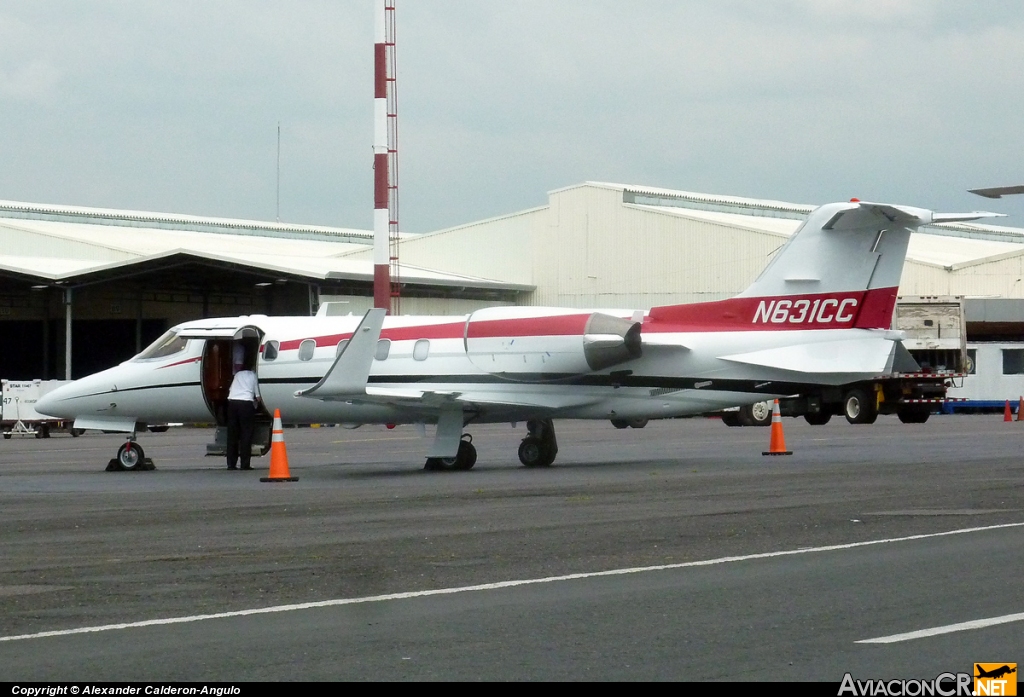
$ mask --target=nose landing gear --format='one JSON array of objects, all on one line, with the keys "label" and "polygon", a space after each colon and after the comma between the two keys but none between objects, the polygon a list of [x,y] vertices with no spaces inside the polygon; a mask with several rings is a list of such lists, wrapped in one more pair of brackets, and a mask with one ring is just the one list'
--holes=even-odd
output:
[{"label": "nose landing gear", "polygon": [[152,460],[146,457],[143,449],[136,441],[136,435],[134,432],[128,435],[126,442],[120,446],[115,457],[108,462],[106,471],[143,471],[154,470],[155,466]]}]

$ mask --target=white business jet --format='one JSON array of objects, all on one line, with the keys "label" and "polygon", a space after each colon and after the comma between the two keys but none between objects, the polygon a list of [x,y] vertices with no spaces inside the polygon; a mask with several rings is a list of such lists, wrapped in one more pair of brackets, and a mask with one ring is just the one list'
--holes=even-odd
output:
[{"label": "white business jet", "polygon": [[[697,414],[795,394],[810,386],[843,385],[890,372],[900,334],[889,329],[910,234],[920,225],[992,217],[992,213],[938,214],[920,208],[852,201],[817,208],[777,253],[755,282],[737,297],[724,301],[656,307],[646,311],[591,311],[534,307],[495,307],[456,317],[385,316],[384,310],[371,310],[361,317],[286,317],[248,316],[187,322],[176,326],[133,359],[50,392],[37,402],[36,411],[74,421],[76,428],[129,432],[116,457],[125,468],[138,467],[144,455],[133,434],[147,423],[224,421],[225,403],[236,357],[258,373],[265,405],[291,423],[436,424],[435,437],[425,453],[427,469],[470,470],[477,458],[467,424],[526,421],[528,431],[517,456],[526,467],[550,466],[558,453],[553,419],[600,419],[637,427],[650,419]],[[262,449],[269,447],[269,414],[263,413]]]}]

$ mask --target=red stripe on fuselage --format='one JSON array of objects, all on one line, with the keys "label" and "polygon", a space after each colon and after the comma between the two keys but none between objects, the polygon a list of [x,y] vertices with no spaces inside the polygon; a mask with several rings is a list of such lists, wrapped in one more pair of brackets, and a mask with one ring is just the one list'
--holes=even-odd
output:
[{"label": "red stripe on fuselage", "polygon": [[889,329],[897,291],[897,287],[863,291],[728,299],[721,301],[658,307],[651,309],[642,331],[659,332],[763,331],[868,328]]},{"label": "red stripe on fuselage", "polygon": [[162,369],[176,366],[195,362],[199,362],[202,358],[197,356],[198,357],[194,357],[182,360],[176,362],[161,366],[157,369]]},{"label": "red stripe on fuselage", "polygon": [[[559,315],[555,316],[473,321],[469,323],[468,338],[490,338],[532,336],[553,336],[582,335],[590,313],[577,315]],[[394,341],[428,339],[462,339],[466,334],[466,322],[434,324],[387,328],[382,330],[380,338]],[[315,339],[317,347],[336,346],[340,341],[352,339],[352,332],[282,341],[279,350],[297,350],[302,341],[310,338]]]}]

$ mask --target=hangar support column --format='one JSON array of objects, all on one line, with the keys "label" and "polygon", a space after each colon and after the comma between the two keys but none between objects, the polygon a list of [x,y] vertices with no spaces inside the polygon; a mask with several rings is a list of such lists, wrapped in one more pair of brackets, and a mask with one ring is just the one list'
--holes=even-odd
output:
[{"label": "hangar support column", "polygon": [[66,380],[72,380],[72,307],[73,291],[71,287],[65,287],[64,292],[65,318],[65,367],[64,376]]}]

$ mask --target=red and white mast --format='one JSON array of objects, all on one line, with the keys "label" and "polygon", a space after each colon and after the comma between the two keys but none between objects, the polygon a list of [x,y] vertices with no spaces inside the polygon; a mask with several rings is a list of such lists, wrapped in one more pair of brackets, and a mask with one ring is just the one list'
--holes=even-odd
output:
[{"label": "red and white mast", "polygon": [[374,91],[374,256],[374,307],[388,310],[395,314],[399,312],[398,219],[398,151],[395,32],[395,0],[375,0]]}]

